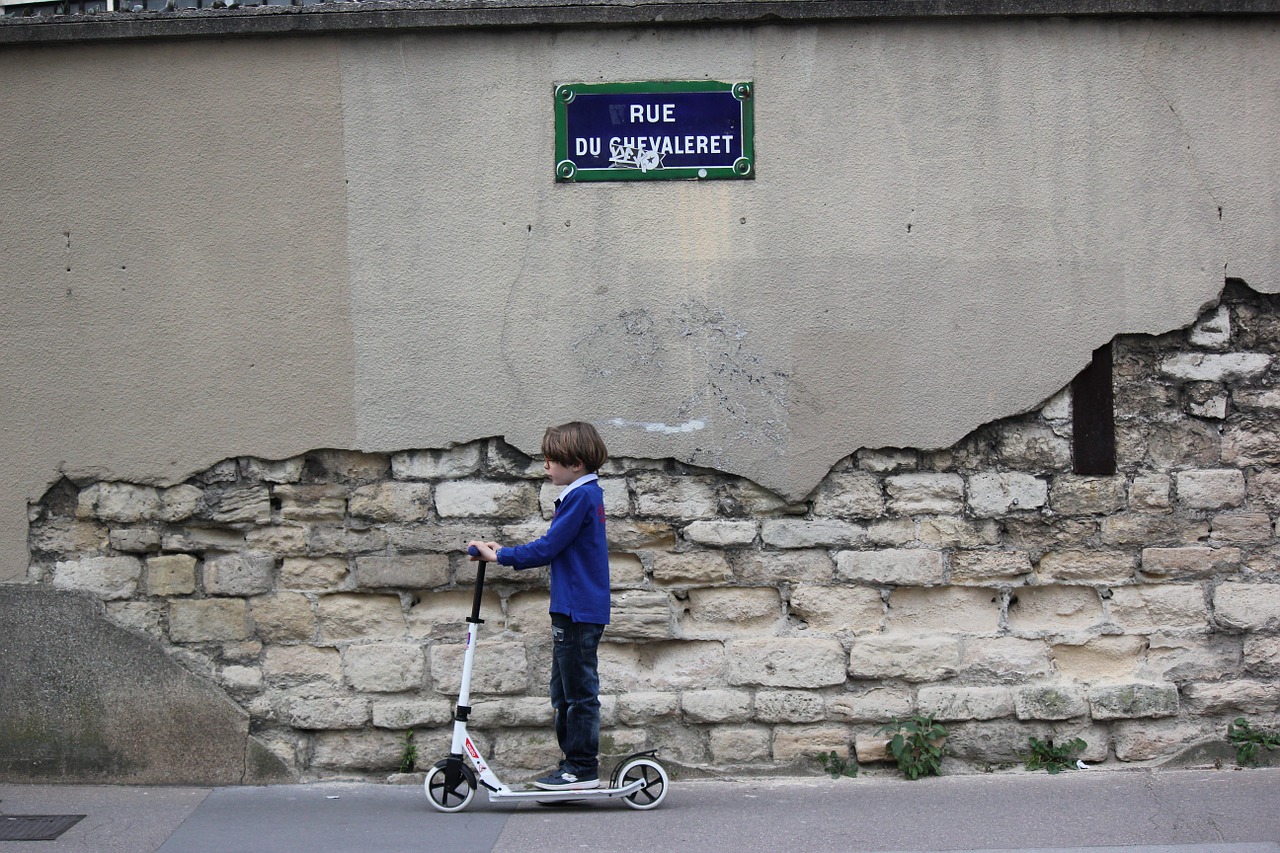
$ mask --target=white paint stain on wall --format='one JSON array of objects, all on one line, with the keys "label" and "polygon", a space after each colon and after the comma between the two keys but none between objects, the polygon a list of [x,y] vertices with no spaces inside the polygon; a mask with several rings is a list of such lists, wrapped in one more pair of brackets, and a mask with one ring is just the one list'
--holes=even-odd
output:
[{"label": "white paint stain on wall", "polygon": [[679,424],[671,425],[659,422],[650,422],[626,420],[619,418],[615,418],[605,422],[612,426],[627,428],[640,428],[647,432],[666,434],[677,434],[693,432],[704,429],[706,425],[706,421],[699,419],[692,420]]}]

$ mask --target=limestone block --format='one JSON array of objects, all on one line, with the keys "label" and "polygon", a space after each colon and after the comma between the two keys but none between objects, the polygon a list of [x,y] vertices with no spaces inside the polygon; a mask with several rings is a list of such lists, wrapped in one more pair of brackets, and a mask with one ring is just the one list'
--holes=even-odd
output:
[{"label": "limestone block", "polygon": [[55,588],[84,590],[93,593],[103,600],[110,600],[130,598],[136,594],[142,571],[142,563],[138,558],[130,556],[113,557],[88,557],[78,560],[55,562],[52,584]]},{"label": "limestone block", "polygon": [[846,631],[853,633],[866,633],[878,631],[883,620],[884,606],[879,590],[862,587],[830,586],[807,583],[802,583],[793,589],[790,599],[790,614],[804,621],[814,630],[831,633]]},{"label": "limestone block", "polygon": [[440,699],[400,699],[398,700],[375,700],[372,704],[372,724],[379,728],[400,730],[439,726],[444,726],[450,723],[453,717],[454,705],[446,700]]},{"label": "limestone block", "polygon": [[1271,715],[1280,710],[1280,693],[1273,682],[1241,679],[1214,683],[1193,683],[1185,687],[1186,710],[1200,716],[1221,715]]},{"label": "limestone block", "polygon": [[817,722],[825,720],[826,715],[825,701],[819,693],[803,690],[767,690],[763,689],[756,692],[754,710],[754,717],[758,722],[787,723]]},{"label": "limestone block", "polygon": [[1055,512],[1064,515],[1080,516],[1110,514],[1125,508],[1127,479],[1122,475],[1104,477],[1063,474],[1054,477],[1050,491],[1049,504]]},{"label": "limestone block", "polygon": [[1060,586],[1020,587],[1010,599],[1008,610],[1008,623],[1010,630],[1020,635],[1037,635],[1091,630],[1103,622],[1103,610],[1097,591],[1087,587]]},{"label": "limestone block", "polygon": [[264,460],[252,457],[246,457],[239,460],[240,468],[246,477],[272,483],[290,483],[295,482],[302,476],[305,460],[302,456],[281,460]]},{"label": "limestone block", "polygon": [[1150,547],[1141,549],[1141,571],[1143,575],[1173,580],[1183,579],[1207,578],[1217,575],[1235,573],[1240,568],[1241,554],[1239,549],[1231,547],[1184,546],[1175,548]]},{"label": "limestone block", "polygon": [[647,579],[645,567],[638,556],[630,554],[609,554],[610,585],[612,590],[635,589],[644,587]]},{"label": "limestone block", "polygon": [[[523,643],[495,641],[480,641],[474,657],[471,688],[474,695],[522,693],[529,688],[528,663]],[[434,643],[430,650],[430,669],[437,692],[451,696],[459,694],[464,655],[466,648],[465,643]]]},{"label": "limestone block", "polygon": [[1121,761],[1148,761],[1171,756],[1180,752],[1190,745],[1205,739],[1208,734],[1201,725],[1188,721],[1173,721],[1157,722],[1144,720],[1140,722],[1124,722],[1113,725],[1113,745],[1116,757]]},{"label": "limestone block", "polygon": [[1138,673],[1140,679],[1146,680],[1176,682],[1180,683],[1193,680],[1216,680],[1240,674],[1242,666],[1241,637],[1226,635],[1204,635],[1198,631],[1194,633],[1159,634],[1155,633],[1148,636],[1146,658]]},{"label": "limestone block", "polygon": [[1051,470],[1067,467],[1071,460],[1070,442],[1056,434],[1048,425],[1022,421],[1012,421],[1001,424],[996,450],[1001,462],[1006,466],[1022,469]]},{"label": "limestone block", "polygon": [[1211,519],[1211,540],[1215,543],[1257,544],[1270,541],[1273,537],[1272,521],[1269,515],[1260,512],[1245,513],[1218,514]]},{"label": "limestone block", "polygon": [[473,442],[438,450],[411,451],[393,454],[391,458],[391,468],[393,477],[399,480],[429,480],[466,477],[478,472],[482,459],[483,442]]},{"label": "limestone block", "polygon": [[885,502],[879,478],[867,472],[849,472],[829,475],[818,488],[814,502],[814,514],[821,517],[854,518],[874,518],[884,514]]},{"label": "limestone block", "polygon": [[1252,421],[1244,421],[1236,423],[1228,423],[1222,437],[1221,459],[1223,463],[1243,468],[1251,466],[1273,466],[1280,465],[1280,424]]},{"label": "limestone block", "polygon": [[[493,765],[503,768],[526,768],[546,773],[546,768],[555,766],[563,756],[560,752],[554,731],[548,727],[532,729],[504,730],[498,733],[493,742]],[[602,732],[602,744],[604,739]]]},{"label": "limestone block", "polygon": [[1019,720],[1062,720],[1086,716],[1089,711],[1088,695],[1084,689],[1072,684],[1036,684],[1013,688],[1014,711]]},{"label": "limestone block", "polygon": [[[521,592],[508,598],[506,627],[511,631],[543,633],[549,635],[550,629],[549,607],[550,603],[549,592]],[[473,594],[437,593],[437,604],[432,605],[433,611],[440,611],[437,621],[446,622],[450,617],[463,618],[469,613],[473,598]],[[612,635],[613,629],[612,622],[607,631]],[[482,614],[488,609],[482,603]],[[465,605],[462,609],[457,606]],[[414,611],[419,610],[416,605]]]},{"label": "limestone block", "polygon": [[[1182,418],[1170,421],[1154,421],[1145,425],[1146,439],[1145,455],[1151,468],[1158,470],[1170,470],[1189,466],[1204,467],[1214,466],[1226,461],[1223,456],[1224,438],[1215,424],[1197,419]],[[1118,458],[1141,458],[1142,447],[1122,448],[1118,440],[1117,452]]]},{"label": "limestone block", "polygon": [[884,482],[888,500],[888,512],[900,515],[947,515],[958,514],[963,511],[964,482],[962,476],[955,474],[915,473],[904,473],[886,477]]},{"label": "limestone block", "polygon": [[717,548],[749,545],[754,542],[758,532],[758,527],[755,521],[716,520],[712,521],[692,521],[682,529],[681,535],[686,541]]},{"label": "limestone block", "polygon": [[1047,677],[1054,670],[1049,645],[1043,639],[1026,639],[1006,636],[991,638],[965,638],[959,674],[967,682],[1023,683],[1032,679]]},{"label": "limestone block", "polygon": [[901,586],[926,586],[944,583],[945,568],[941,552],[927,549],[879,549],[872,551],[843,551],[837,554],[836,569],[836,580]]},{"label": "limestone block", "polygon": [[719,507],[721,514],[732,517],[756,517],[776,514],[783,512],[791,515],[798,511],[801,515],[807,508],[789,505],[786,500],[769,490],[750,481],[738,479],[728,481],[721,489]]},{"label": "limestone block", "polygon": [[672,613],[669,593],[638,590],[630,590],[612,595],[611,610],[611,621],[607,630],[610,639],[651,640],[668,640],[672,638]]},{"label": "limestone block", "polygon": [[1280,389],[1273,388],[1264,390],[1254,390],[1236,389],[1233,394],[1232,401],[1238,409],[1244,410],[1253,409],[1260,409],[1272,411],[1280,410]]},{"label": "limestone block", "polygon": [[278,582],[280,587],[286,589],[311,590],[331,590],[342,584],[348,572],[348,559],[343,557],[287,557],[282,562]]},{"label": "limestone block", "polygon": [[268,641],[310,640],[315,632],[315,622],[310,603],[306,596],[295,592],[279,592],[249,599],[250,613],[258,636]]},{"label": "limestone block", "polygon": [[621,694],[617,698],[617,715],[619,722],[628,725],[649,725],[662,718],[677,716],[680,706],[678,694],[659,692],[637,692]]},{"label": "limestone block", "polygon": [[1134,636],[1100,636],[1079,644],[1057,644],[1052,647],[1052,655],[1058,672],[1062,675],[1086,683],[1131,677],[1137,668],[1144,646],[1143,638]]},{"label": "limestone block", "polygon": [[868,723],[886,723],[895,718],[902,718],[914,714],[916,705],[912,693],[907,689],[896,687],[875,687],[858,693],[845,693],[829,698],[826,703],[826,714],[832,721]]},{"label": "limestone block", "polygon": [[752,713],[752,696],[748,691],[715,689],[696,689],[684,691],[681,695],[681,703],[686,719],[696,723],[739,723],[748,720]]},{"label": "limestone block", "polygon": [[1230,311],[1228,305],[1219,305],[1215,310],[1204,315],[1192,326],[1188,333],[1188,341],[1194,346],[1210,349],[1223,349],[1228,346],[1230,339]]},{"label": "limestone block", "polygon": [[400,598],[395,595],[384,595],[339,593],[319,597],[316,610],[319,620],[321,636],[327,641],[401,637],[405,630],[405,621]]},{"label": "limestone block", "polygon": [[249,639],[252,635],[249,625],[247,602],[239,598],[212,598],[196,600],[172,600],[169,605],[169,638],[176,643],[190,643]]},{"label": "limestone block", "polygon": [[399,692],[419,689],[423,684],[425,673],[423,649],[417,645],[405,643],[375,643],[349,646],[342,655],[343,671],[346,682],[355,690],[369,692]]},{"label": "limestone block", "polygon": [[332,648],[323,648],[307,645],[268,645],[264,652],[262,667],[264,678],[270,683],[283,687],[315,681],[337,684],[341,677],[341,662],[339,650]]},{"label": "limestone block", "polygon": [[1175,516],[1131,513],[1120,513],[1100,518],[1100,541],[1108,547],[1144,547],[1157,543],[1178,543],[1202,541],[1208,535],[1209,529],[1207,522]]},{"label": "limestone block", "polygon": [[1280,637],[1269,637],[1252,635],[1245,638],[1243,644],[1243,662],[1248,673],[1256,677],[1269,678],[1275,678],[1280,677]]},{"label": "limestone block", "polygon": [[393,481],[366,485],[353,490],[347,502],[348,510],[352,516],[383,522],[393,521],[402,522],[424,521],[430,517],[432,506],[432,487],[426,483]]},{"label": "limestone block", "polygon": [[840,643],[833,639],[783,638],[755,638],[735,640],[729,650],[729,669],[728,682],[732,685],[758,685],[774,687],[798,687],[813,688],[844,683],[847,657]]},{"label": "limestone block", "polygon": [[1271,634],[1280,629],[1280,584],[1225,583],[1213,591],[1213,621],[1224,628],[1247,631],[1264,631]]},{"label": "limestone block", "polygon": [[826,550],[803,550],[775,552],[754,550],[732,554],[733,573],[739,583],[760,584],[791,583],[830,583],[834,576],[834,562]]},{"label": "limestone block", "polygon": [[435,490],[436,510],[442,518],[474,518],[485,517],[514,519],[525,518],[537,510],[537,491],[533,485],[526,483],[498,483],[485,481],[453,480],[439,483]]},{"label": "limestone block", "polygon": [[1208,625],[1208,615],[1204,590],[1200,585],[1162,584],[1115,587],[1108,605],[1112,621],[1119,625],[1126,633],[1146,633],[1166,629],[1205,629]]},{"label": "limestone block", "polygon": [[388,534],[382,529],[359,529],[316,524],[308,528],[306,540],[307,553],[318,555],[339,555],[372,553],[385,551],[388,544]]},{"label": "limestone block", "polygon": [[939,721],[988,720],[1014,715],[1014,704],[1011,690],[1006,687],[961,687],[940,686],[936,687],[920,687],[916,700],[921,714],[930,714]]},{"label": "limestone block", "polygon": [[1119,684],[1095,685],[1089,688],[1089,698],[1092,718],[1096,721],[1122,719],[1177,716],[1179,709],[1178,686],[1167,683],[1127,683]]},{"label": "limestone block", "polygon": [[104,521],[122,523],[132,523],[155,520],[160,516],[161,502],[158,490],[153,487],[117,482],[104,482],[98,484],[93,503],[93,515]]},{"label": "limestone block", "polygon": [[356,558],[355,579],[357,588],[366,589],[392,588],[427,589],[448,585],[450,577],[450,560],[445,554],[409,554],[405,555],[364,555]]},{"label": "limestone block", "polygon": [[161,623],[163,608],[160,604],[149,601],[108,601],[104,606],[108,618],[116,624],[162,638],[163,634]]},{"label": "limestone block", "polygon": [[231,665],[223,667],[219,680],[226,689],[233,692],[253,692],[261,689],[263,682],[263,676],[260,668],[251,666]]},{"label": "limestone block", "polygon": [[900,679],[910,682],[926,682],[935,681],[955,675],[961,660],[961,642],[959,637],[942,635],[926,636],[893,635],[856,638],[851,647],[848,671],[849,676],[856,679]]},{"label": "limestone block", "polygon": [[221,493],[206,492],[209,516],[215,523],[233,526],[242,525],[262,525],[269,524],[271,520],[270,491],[264,486],[255,486],[247,488],[231,489]]},{"label": "limestone block", "polygon": [[979,584],[1012,583],[1023,581],[1031,572],[1031,563],[1027,552],[1019,550],[1008,551],[956,551],[951,556],[950,582],[954,584]]},{"label": "limestone block", "polygon": [[901,518],[887,518],[871,521],[866,525],[867,540],[871,545],[882,546],[899,547],[917,542],[917,526],[915,521],[909,517]]},{"label": "limestone block", "polygon": [[948,587],[928,588],[900,587],[890,592],[886,614],[886,631],[890,633],[948,633],[993,634],[1000,629],[1001,596],[994,590],[966,587]]},{"label": "limestone block", "polygon": [[772,629],[783,616],[781,596],[776,588],[695,588],[689,590],[686,608],[678,621],[682,636],[692,638],[708,638],[731,635],[758,633],[772,633]]},{"label": "limestone block", "polygon": [[1246,490],[1248,503],[1256,509],[1264,510],[1272,515],[1280,514],[1280,468],[1248,472],[1246,482]]},{"label": "limestone block", "polygon": [[[213,550],[230,552],[246,546],[251,550],[270,553],[283,557],[294,557],[306,555],[309,549],[308,542],[309,529],[303,527],[288,525],[275,525],[248,530],[243,534],[236,534],[232,531],[213,531],[201,532],[198,539],[192,535],[198,532],[188,528],[181,539],[170,537],[164,538],[163,547],[167,550]],[[203,540],[211,540],[218,535],[226,536],[226,541],[210,541],[205,544]],[[233,534],[236,538],[230,539]]]},{"label": "limestone block", "polygon": [[1107,517],[1100,519],[1092,517],[1081,519],[1069,518],[1049,513],[1026,513],[1004,517],[999,526],[1003,529],[1002,546],[1025,549],[1031,552],[1042,552],[1050,550],[1089,550],[1097,547],[1099,526]]},{"label": "limestone block", "polygon": [[680,553],[659,553],[654,556],[652,573],[655,584],[672,585],[722,583],[731,579],[732,573],[724,553],[720,551],[692,551]]},{"label": "limestone block", "polygon": [[159,506],[155,513],[157,520],[169,523],[173,523],[189,519],[198,511],[204,499],[204,491],[195,486],[184,484],[165,489],[159,492]]},{"label": "limestone block", "polygon": [[855,737],[855,755],[858,763],[863,764],[890,762],[894,760],[889,750],[889,738],[882,734],[858,733]]},{"label": "limestone block", "polygon": [[403,746],[403,737],[399,732],[376,730],[360,731],[329,731],[318,733],[313,741],[312,766],[351,773],[390,772],[399,767]]},{"label": "limestone block", "polygon": [[925,546],[947,549],[958,548],[976,548],[1001,544],[1001,528],[993,519],[971,519],[953,516],[942,516],[934,518],[924,518],[919,521],[918,538],[921,544]]},{"label": "limestone block", "polygon": [[1251,379],[1261,375],[1269,369],[1272,358],[1264,353],[1234,353],[1180,353],[1163,359],[1158,366],[1159,373],[1179,379],[1217,383]]},{"label": "limestone block", "polygon": [[341,522],[346,515],[347,493],[345,486],[325,483],[323,484],[292,484],[276,486],[273,491],[274,496],[280,505],[280,519],[285,522],[310,522],[314,521]]},{"label": "limestone block", "polygon": [[881,448],[879,449],[861,449],[856,454],[856,463],[858,468],[875,473],[883,474],[912,469],[918,465],[918,453],[910,449]]},{"label": "limestone block", "polygon": [[119,552],[136,553],[153,553],[160,550],[161,540],[161,535],[158,530],[148,527],[130,527],[110,529],[108,540],[111,548]]},{"label": "limestone block", "polygon": [[[631,501],[629,488],[625,478],[599,478],[598,483],[602,490],[607,517],[622,518],[629,516],[631,509]],[[555,502],[565,489],[561,486],[557,486],[549,482],[541,484],[539,495],[539,508],[544,519],[551,519],[555,513]]]},{"label": "limestone block", "polygon": [[1245,478],[1242,471],[1235,469],[1193,469],[1178,472],[1174,475],[1179,504],[1191,509],[1222,509],[1243,505],[1245,498]]},{"label": "limestone block", "polygon": [[806,519],[766,519],[761,525],[761,540],[770,547],[791,549],[810,548],[817,546],[829,547],[854,546],[867,543],[867,531],[864,525],[837,519],[820,518]]},{"label": "limestone block", "polygon": [[146,560],[146,582],[147,594],[155,596],[189,595],[195,591],[196,569],[196,558],[186,554],[170,554],[150,557]]},{"label": "limestone block", "polygon": [[548,697],[543,696],[537,697],[507,697],[486,699],[473,707],[471,718],[473,724],[478,727],[552,726],[554,722],[554,711]]},{"label": "limestone block", "polygon": [[767,728],[755,727],[731,727],[717,726],[711,730],[708,737],[712,761],[718,766],[758,763],[768,761],[771,755],[771,733]]},{"label": "limestone block", "polygon": [[681,641],[668,643],[602,643],[599,652],[599,668],[602,692],[617,694],[635,691],[660,691],[675,692],[692,689],[724,687],[727,667],[724,643],[717,641]]},{"label": "limestone block", "polygon": [[649,520],[611,519],[606,522],[607,541],[611,550],[631,551],[645,549],[665,549],[674,547],[676,540],[675,531],[669,523]]},{"label": "limestone block", "polygon": [[108,527],[95,521],[54,518],[45,518],[40,523],[32,522],[30,526],[29,546],[31,551],[64,555],[72,553],[82,554],[104,550],[110,545],[110,535]]},{"label": "limestone block", "polygon": [[1135,573],[1135,562],[1131,554],[1120,551],[1087,551],[1070,549],[1046,552],[1040,559],[1037,575],[1040,582],[1077,582],[1111,584],[1122,584],[1133,580]]},{"label": "limestone block", "polygon": [[332,480],[344,483],[367,483],[385,479],[390,470],[389,460],[386,455],[343,450],[321,450],[307,453],[307,461],[315,470],[317,480]]},{"label": "limestone block", "polygon": [[1047,482],[1029,474],[1014,472],[988,472],[971,475],[968,481],[968,506],[975,515],[981,517],[999,516],[1015,511],[1040,508],[1046,504],[1048,495]]},{"label": "limestone block", "polygon": [[642,473],[635,476],[634,485],[636,513],[641,516],[690,520],[712,518],[717,515],[718,504],[714,482],[709,479],[694,477],[675,477],[654,473]]},{"label": "limestone block", "polygon": [[847,727],[835,724],[792,726],[775,726],[772,748],[773,757],[776,762],[789,762],[799,759],[812,759],[816,754],[828,754],[833,751],[841,758],[848,758],[851,753],[851,733]]},{"label": "limestone block", "polygon": [[207,557],[204,563],[203,578],[205,592],[215,595],[242,596],[259,595],[270,591],[274,586],[275,558],[271,554],[259,552],[240,552]]},{"label": "limestone block", "polygon": [[1169,510],[1172,505],[1172,478],[1165,474],[1151,473],[1144,473],[1135,476],[1129,490],[1129,508],[1141,511],[1153,511]]}]

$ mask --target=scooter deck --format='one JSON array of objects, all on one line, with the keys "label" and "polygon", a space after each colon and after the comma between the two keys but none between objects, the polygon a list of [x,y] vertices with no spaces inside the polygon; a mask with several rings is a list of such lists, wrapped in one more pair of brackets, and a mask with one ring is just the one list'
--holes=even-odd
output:
[{"label": "scooter deck", "polygon": [[646,780],[638,779],[622,787],[568,790],[556,791],[539,789],[524,791],[505,790],[489,791],[490,801],[513,799],[531,799],[539,801],[557,801],[603,799],[625,797],[646,787]]}]

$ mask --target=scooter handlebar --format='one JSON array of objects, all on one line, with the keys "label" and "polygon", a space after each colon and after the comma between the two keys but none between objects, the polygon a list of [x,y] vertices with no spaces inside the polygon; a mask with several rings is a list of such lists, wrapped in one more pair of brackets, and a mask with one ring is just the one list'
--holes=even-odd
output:
[{"label": "scooter handlebar", "polygon": [[477,557],[479,556],[479,551],[477,547],[473,545],[470,545],[467,552],[470,556]]}]

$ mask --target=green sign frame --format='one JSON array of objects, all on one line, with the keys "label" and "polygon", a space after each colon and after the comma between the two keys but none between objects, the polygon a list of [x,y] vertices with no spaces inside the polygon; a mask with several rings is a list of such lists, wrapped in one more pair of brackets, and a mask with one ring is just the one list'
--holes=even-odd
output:
[{"label": "green sign frame", "polygon": [[[561,182],[664,180],[755,179],[754,127],[754,82],[699,81],[652,81],[601,83],[563,83],[554,88],[555,140],[555,180]],[[651,135],[627,137],[607,136],[600,119],[603,110],[612,110],[614,132],[623,133],[618,110],[631,111],[632,121],[652,123],[635,125],[646,134],[676,133],[669,136]],[[596,123],[591,142],[595,149],[589,153],[579,132],[593,119]],[[675,104],[660,104],[664,94],[681,103],[677,118]],[[665,165],[664,159],[677,160],[679,165]],[[629,139],[639,145],[623,146]],[[669,122],[671,129],[657,122]]]}]

